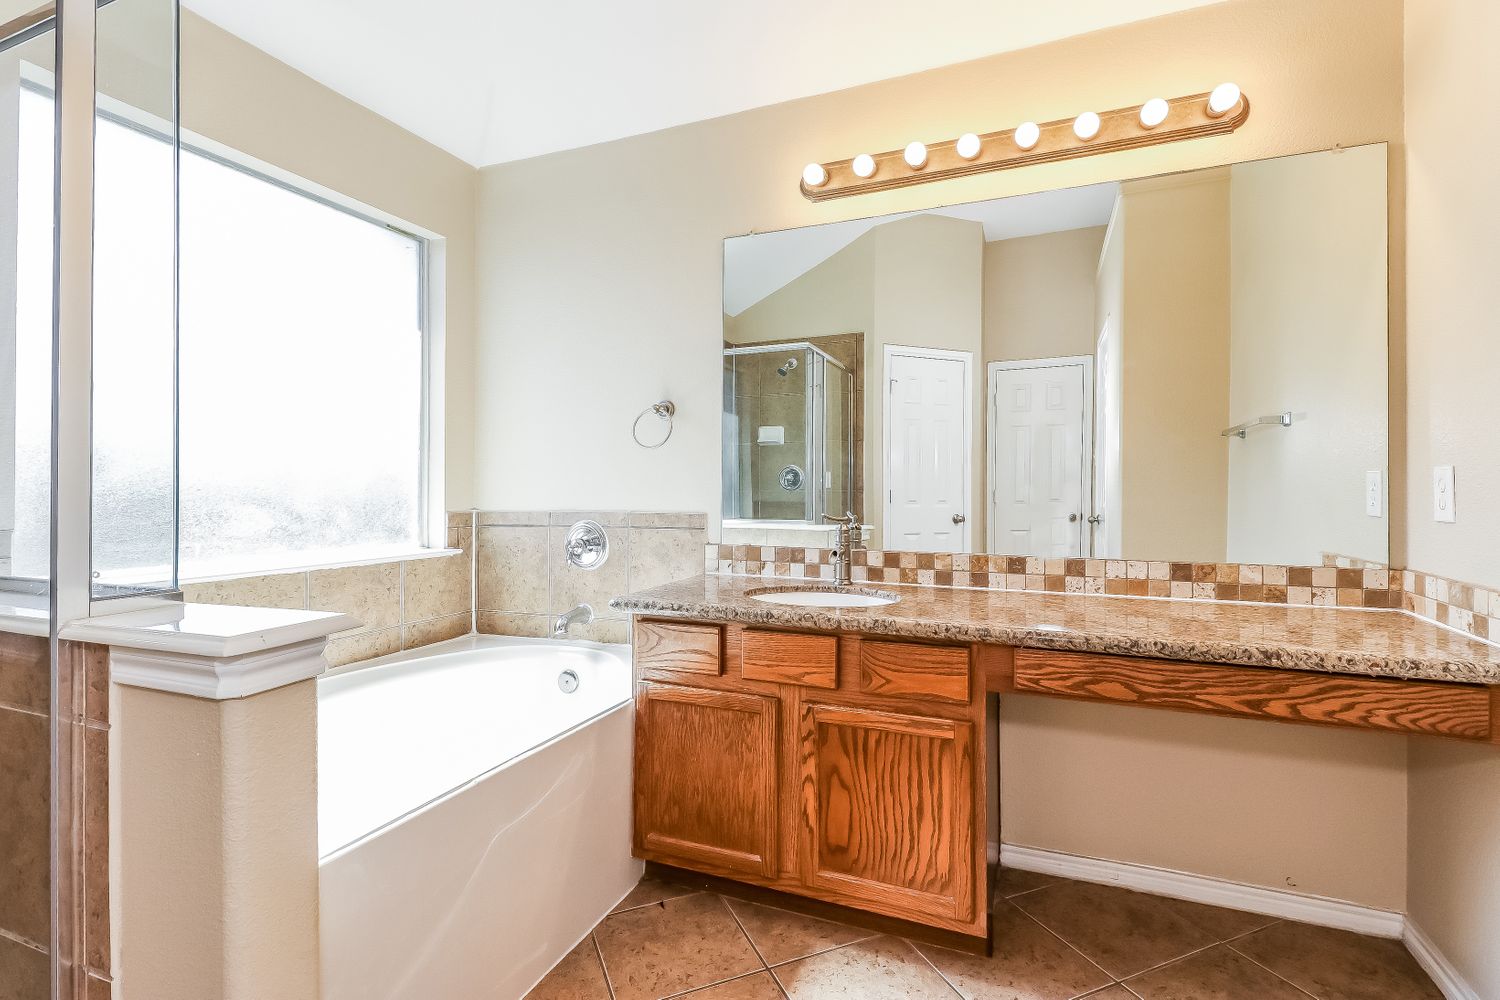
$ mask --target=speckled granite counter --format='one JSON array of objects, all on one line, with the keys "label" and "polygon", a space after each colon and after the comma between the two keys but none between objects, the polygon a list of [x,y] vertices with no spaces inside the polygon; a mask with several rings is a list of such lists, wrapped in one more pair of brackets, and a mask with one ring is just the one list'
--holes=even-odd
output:
[{"label": "speckled granite counter", "polygon": [[1126,655],[1388,677],[1500,685],[1500,649],[1397,611],[1298,607],[892,585],[879,588],[901,597],[898,603],[874,608],[842,609],[779,606],[755,600],[747,593],[769,587],[785,588],[795,581],[755,577],[705,575],[614,599],[610,607],[634,614],[997,644],[1044,649]]}]

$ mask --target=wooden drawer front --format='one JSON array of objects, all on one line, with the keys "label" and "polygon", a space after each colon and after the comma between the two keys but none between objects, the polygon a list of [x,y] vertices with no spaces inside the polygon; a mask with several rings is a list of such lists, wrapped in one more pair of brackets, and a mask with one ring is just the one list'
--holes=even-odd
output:
[{"label": "wooden drawer front", "polygon": [[967,704],[970,696],[970,663],[968,647],[951,647],[899,642],[863,640],[859,644],[859,671],[862,690],[869,694],[933,699]]},{"label": "wooden drawer front", "polygon": [[1488,692],[1482,687],[1459,684],[1370,678],[1262,668],[1190,663],[1166,660],[1019,649],[1015,653],[1014,690],[1019,691],[1214,713],[1488,740],[1491,729]]},{"label": "wooden drawer front", "polygon": [[635,630],[634,657],[641,677],[688,675],[718,676],[722,674],[721,647],[721,630],[720,626],[654,621],[638,621]]},{"label": "wooden drawer front", "polygon": [[740,634],[741,654],[741,676],[745,679],[829,689],[837,687],[837,639],[834,635],[795,633],[745,629]]}]

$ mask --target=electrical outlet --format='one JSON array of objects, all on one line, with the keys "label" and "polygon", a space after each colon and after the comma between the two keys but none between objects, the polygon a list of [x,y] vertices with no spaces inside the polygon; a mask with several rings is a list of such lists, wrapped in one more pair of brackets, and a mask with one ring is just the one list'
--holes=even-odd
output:
[{"label": "electrical outlet", "polygon": [[1365,490],[1365,513],[1369,516],[1378,518],[1383,516],[1383,473],[1378,471],[1366,471]]},{"label": "electrical outlet", "polygon": [[1434,520],[1443,523],[1456,523],[1455,471],[1453,466],[1438,466],[1433,468],[1433,490]]}]

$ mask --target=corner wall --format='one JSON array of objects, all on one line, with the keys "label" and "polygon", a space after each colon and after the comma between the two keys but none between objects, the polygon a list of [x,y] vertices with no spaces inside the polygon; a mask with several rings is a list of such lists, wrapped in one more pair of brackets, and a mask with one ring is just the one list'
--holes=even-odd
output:
[{"label": "corner wall", "polygon": [[[1500,159],[1500,138],[1492,128],[1476,127],[1476,98],[1500,87],[1493,41],[1500,33],[1500,8],[1488,0],[1409,0],[1404,11],[1408,314],[1406,435],[1409,455],[1406,566],[1500,590],[1500,458],[1495,432],[1500,423],[1500,338],[1495,321],[1494,291],[1500,268],[1500,191],[1495,184],[1494,163]],[[1500,772],[1500,750],[1414,740],[1410,760],[1410,915],[1480,997],[1500,996]],[[1430,471],[1437,464],[1456,466],[1456,524],[1437,524],[1431,518]]]}]

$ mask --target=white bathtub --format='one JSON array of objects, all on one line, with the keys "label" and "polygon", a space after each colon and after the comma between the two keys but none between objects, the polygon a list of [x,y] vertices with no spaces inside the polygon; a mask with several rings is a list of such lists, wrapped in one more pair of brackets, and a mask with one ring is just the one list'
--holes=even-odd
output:
[{"label": "white bathtub", "polygon": [[[632,703],[628,646],[471,635],[331,674],[319,682],[319,807],[322,1000],[517,1000],[596,924],[640,878],[641,864],[630,857]],[[561,691],[558,676],[570,670],[578,676],[576,692]]]}]

